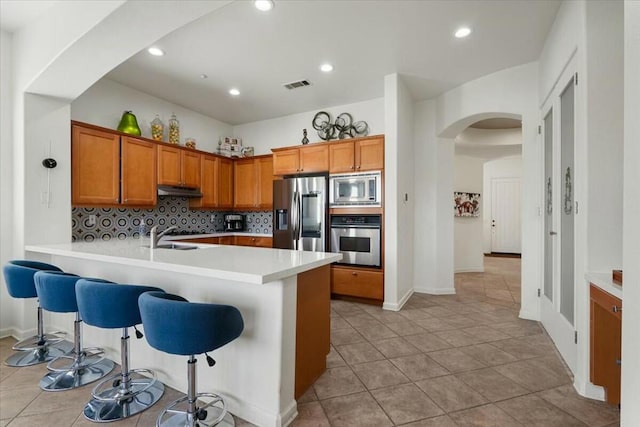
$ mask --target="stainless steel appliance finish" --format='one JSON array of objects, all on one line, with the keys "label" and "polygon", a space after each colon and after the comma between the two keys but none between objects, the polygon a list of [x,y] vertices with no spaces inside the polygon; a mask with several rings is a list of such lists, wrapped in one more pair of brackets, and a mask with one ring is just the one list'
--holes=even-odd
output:
[{"label": "stainless steel appliance finish", "polygon": [[228,214],[224,216],[224,221],[225,231],[244,231],[244,216],[239,214]]},{"label": "stainless steel appliance finish", "polygon": [[380,207],[382,200],[382,175],[380,171],[330,175],[330,207],[334,208],[347,207]]},{"label": "stainless steel appliance finish", "polygon": [[282,180],[276,180],[273,184],[274,209],[273,222],[273,247],[278,248],[311,251],[324,252],[328,249],[327,241],[327,175],[321,176],[295,177],[287,177]]},{"label": "stainless steel appliance finish", "polygon": [[199,188],[192,188],[176,187],[164,185],[159,185],[157,188],[158,192],[158,196],[169,196],[198,198],[203,196]]},{"label": "stainless steel appliance finish", "polygon": [[346,264],[376,267],[381,267],[381,215],[331,215],[331,252],[340,253],[344,256],[340,264]]}]

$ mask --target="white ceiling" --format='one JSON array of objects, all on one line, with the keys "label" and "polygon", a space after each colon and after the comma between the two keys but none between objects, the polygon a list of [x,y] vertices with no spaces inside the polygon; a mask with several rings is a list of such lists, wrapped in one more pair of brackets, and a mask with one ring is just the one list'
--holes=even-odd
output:
[{"label": "white ceiling", "polygon": [[[498,70],[536,60],[559,6],[559,0],[442,1],[276,1],[274,9],[267,13],[256,10],[251,1],[236,1],[156,42],[167,54],[162,57],[153,57],[144,50],[108,74],[108,78],[234,125],[380,97],[384,96],[384,75],[397,72],[407,76],[406,83],[415,99],[428,99],[462,83]],[[474,31],[468,39],[456,39],[451,35],[461,25],[469,25]],[[282,84],[301,79],[311,80],[312,86],[289,91]],[[334,64],[334,71],[325,75],[318,68],[324,61]],[[235,98],[227,94],[230,87],[237,87],[242,94]],[[205,81],[199,77],[203,72],[209,76]]]},{"label": "white ceiling", "polygon": [[[233,125],[377,98],[384,96],[384,75],[400,73],[415,100],[428,99],[465,82],[495,71],[536,60],[560,4],[560,0],[505,0],[353,1],[307,0],[291,1],[275,0],[275,9],[266,13],[255,10],[252,1],[238,0],[170,34],[156,43],[167,55],[155,58],[143,50],[105,76],[118,82]],[[2,1],[2,25],[14,26],[26,17],[20,12],[28,9],[34,17],[56,1]],[[292,90],[284,89],[281,84],[308,78],[313,86]],[[467,39],[456,39],[451,35],[462,24],[474,29]],[[335,70],[327,74],[320,72],[319,65],[324,62],[333,63]],[[233,86],[241,91],[240,97],[232,97],[227,92]],[[199,78],[204,72],[209,79]]]},{"label": "white ceiling", "polygon": [[46,12],[51,7],[60,1],[58,0],[0,0],[0,28],[10,33],[15,31],[29,22],[38,18]]}]

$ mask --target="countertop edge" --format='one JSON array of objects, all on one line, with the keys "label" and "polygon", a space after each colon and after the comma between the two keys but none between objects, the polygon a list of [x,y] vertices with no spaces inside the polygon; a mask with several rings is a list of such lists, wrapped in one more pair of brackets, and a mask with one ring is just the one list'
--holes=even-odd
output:
[{"label": "countertop edge", "polygon": [[593,284],[612,295],[622,300],[623,298],[623,287],[613,282],[611,273],[589,272],[585,273],[585,278],[588,282]]},{"label": "countertop edge", "polygon": [[[162,262],[128,258],[114,255],[108,255],[66,250],[66,249],[34,245],[26,245],[24,251],[52,255],[72,257],[96,261],[147,268],[153,268],[164,271],[199,275],[207,277],[253,284],[264,284],[279,280],[335,262],[341,258],[340,254],[335,254],[326,258],[313,261],[301,266],[292,267],[273,273],[263,275],[229,271],[167,263]],[[208,245],[199,245],[203,251]],[[210,245],[216,247],[221,245]]]}]

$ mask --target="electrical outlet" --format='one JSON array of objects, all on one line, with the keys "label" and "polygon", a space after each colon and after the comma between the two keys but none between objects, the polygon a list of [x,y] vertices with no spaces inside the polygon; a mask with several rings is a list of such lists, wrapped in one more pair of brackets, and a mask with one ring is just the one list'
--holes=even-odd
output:
[{"label": "electrical outlet", "polygon": [[210,217],[210,221],[211,223],[215,223],[215,215],[212,214]]},{"label": "electrical outlet", "polygon": [[87,224],[88,226],[92,226],[96,225],[96,215],[92,214],[88,216]]}]

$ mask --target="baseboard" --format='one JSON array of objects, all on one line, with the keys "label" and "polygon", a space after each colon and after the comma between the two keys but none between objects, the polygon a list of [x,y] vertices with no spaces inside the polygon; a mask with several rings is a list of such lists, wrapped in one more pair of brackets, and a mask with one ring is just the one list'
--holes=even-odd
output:
[{"label": "baseboard", "polygon": [[297,403],[294,399],[280,416],[279,425],[285,427],[291,424],[298,414],[297,407]]},{"label": "baseboard", "polygon": [[434,295],[452,295],[456,294],[455,288],[444,288],[446,289],[440,288],[415,287],[414,290],[415,292],[420,293]]},{"label": "baseboard", "polygon": [[539,312],[520,310],[519,314],[519,318],[523,319],[536,321],[540,321],[540,316]]},{"label": "baseboard", "polygon": [[0,338],[12,337],[19,341],[29,337],[35,336],[37,333],[37,329],[35,328],[23,331],[18,330],[15,328],[6,328],[1,330],[0,331]]},{"label": "baseboard", "polygon": [[595,385],[590,382],[584,382],[575,380],[573,386],[577,393],[584,397],[596,400],[603,401],[605,400],[605,391],[603,387]]},{"label": "baseboard", "polygon": [[392,303],[384,302],[382,306],[384,310],[396,311],[400,311],[401,309],[413,294],[415,290],[411,289],[400,299],[401,300],[397,303]]},{"label": "baseboard", "polygon": [[479,266],[478,267],[464,268],[460,269],[456,269],[455,268],[454,273],[483,273],[484,271],[484,266]]}]

